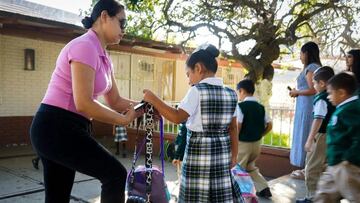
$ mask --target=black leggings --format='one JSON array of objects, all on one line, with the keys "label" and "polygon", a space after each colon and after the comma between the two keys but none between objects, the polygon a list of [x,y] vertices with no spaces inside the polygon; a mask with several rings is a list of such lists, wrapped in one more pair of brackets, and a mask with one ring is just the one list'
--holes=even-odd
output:
[{"label": "black leggings", "polygon": [[102,182],[101,203],[121,203],[125,201],[125,187],[127,172],[123,165],[107,150],[91,137],[91,124],[89,120],[75,113],[56,107],[44,104],[41,105],[32,122],[30,133],[32,144],[43,163],[44,170],[45,196],[45,203],[66,203],[70,201],[70,196],[76,171],[97,178]]}]

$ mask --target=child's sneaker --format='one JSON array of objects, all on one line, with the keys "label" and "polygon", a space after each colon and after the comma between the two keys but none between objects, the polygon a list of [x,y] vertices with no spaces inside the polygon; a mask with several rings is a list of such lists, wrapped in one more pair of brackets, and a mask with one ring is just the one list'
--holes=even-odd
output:
[{"label": "child's sneaker", "polygon": [[304,199],[300,199],[296,200],[296,203],[312,203],[313,201],[311,199],[305,198]]},{"label": "child's sneaker", "polygon": [[269,187],[266,188],[261,191],[256,193],[257,196],[259,197],[268,198],[272,197],[272,194]]}]

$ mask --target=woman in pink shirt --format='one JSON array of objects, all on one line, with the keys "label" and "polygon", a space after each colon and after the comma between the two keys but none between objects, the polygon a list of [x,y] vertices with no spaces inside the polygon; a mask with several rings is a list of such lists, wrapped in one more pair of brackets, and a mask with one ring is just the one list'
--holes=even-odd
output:
[{"label": "woman in pink shirt", "polygon": [[[105,203],[109,202],[113,203],[124,202],[124,195],[127,172],[121,163],[92,137],[91,118],[106,123],[118,125],[128,125],[136,116],[133,106],[137,102],[126,99],[120,96],[115,82],[110,58],[105,50],[107,45],[118,44],[124,34],[126,23],[124,7],[114,0],[100,0],[94,7],[90,17],[83,19],[83,23],[88,32],[68,43],[61,51],[56,62],[56,66],[51,78],[47,91],[35,116],[30,131],[31,141],[37,153],[41,158],[44,168],[45,202],[69,202],[72,187],[76,171],[99,179],[102,183],[101,202]],[[100,103],[96,98],[104,94],[108,107]],[[127,112],[122,114],[116,112]]]}]

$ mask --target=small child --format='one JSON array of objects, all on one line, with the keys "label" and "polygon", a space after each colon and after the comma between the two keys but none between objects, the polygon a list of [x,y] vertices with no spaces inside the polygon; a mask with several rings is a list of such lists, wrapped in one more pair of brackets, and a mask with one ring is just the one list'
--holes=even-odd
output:
[{"label": "small child", "polygon": [[308,138],[304,147],[307,153],[305,169],[305,174],[306,196],[305,198],[297,200],[296,203],[311,203],[316,191],[316,186],[318,181],[321,174],[325,168],[326,158],[326,128],[333,112],[334,112],[335,108],[330,102],[327,98],[328,96],[326,89],[327,82],[330,78],[334,76],[334,71],[330,66],[325,66],[320,68],[315,71],[313,77],[313,81],[314,87],[317,92],[314,98],[313,105],[313,120],[311,129]]},{"label": "small child", "polygon": [[237,116],[238,128],[239,135],[238,150],[238,154],[237,158],[240,165],[244,169],[249,173],[251,177],[254,182],[255,188],[257,192],[257,196],[266,198],[270,198],[272,195],[267,183],[267,182],[264,178],[260,173],[258,168],[256,167],[255,163],[261,151],[261,138],[272,129],[272,123],[266,115],[264,106],[260,104],[254,96],[253,96],[255,89],[254,83],[250,79],[245,79],[237,83],[238,97],[241,102],[238,103],[239,109]]},{"label": "small child", "polygon": [[351,73],[343,72],[336,75],[329,80],[327,86],[328,97],[330,101],[336,108],[330,119],[327,129],[327,136],[326,140],[327,146],[327,168],[320,178],[314,200],[314,202],[325,203],[339,202],[342,197],[346,199],[350,202],[359,202],[360,198],[360,127],[360,101],[358,97],[355,93],[357,88],[357,83],[355,78]]},{"label": "small child", "polygon": [[120,141],[122,144],[122,155],[124,159],[127,155],[126,150],[126,141],[128,140],[127,136],[126,127],[118,125],[114,125],[113,130],[114,138],[115,136],[114,140],[116,144],[116,150],[115,154],[117,155],[121,154],[118,152],[120,151],[119,149]]},{"label": "small child", "polygon": [[173,164],[173,165],[177,166],[183,159],[185,151],[186,143],[187,130],[186,126],[186,122],[184,122],[179,125],[179,129],[178,134],[175,141],[175,156],[172,162]]}]

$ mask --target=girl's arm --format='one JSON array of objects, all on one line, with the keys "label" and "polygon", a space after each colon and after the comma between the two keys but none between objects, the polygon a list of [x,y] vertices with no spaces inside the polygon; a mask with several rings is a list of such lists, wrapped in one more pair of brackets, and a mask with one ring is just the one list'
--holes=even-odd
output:
[{"label": "girl's arm", "polygon": [[145,89],[143,90],[144,96],[144,101],[148,102],[154,106],[156,110],[168,120],[171,122],[178,124],[183,122],[188,119],[189,115],[188,113],[181,109],[177,109],[172,107],[168,105],[159,98],[153,93],[149,90]]},{"label": "girl's arm", "polygon": [[232,156],[231,161],[231,168],[235,166],[237,162],[238,146],[238,135],[237,122],[236,117],[233,117],[230,124],[229,128],[229,132],[231,141],[231,152]]},{"label": "girl's arm", "polygon": [[[95,71],[89,66],[85,64],[78,62],[71,62],[71,66],[72,88],[76,110],[96,120],[107,123],[112,124],[126,125],[130,123],[135,117],[135,111],[132,105],[129,105],[127,108],[129,109],[125,115],[120,114],[106,106],[102,104],[97,100],[93,99],[93,95],[95,80]],[[124,109],[126,108],[124,104]]]}]

